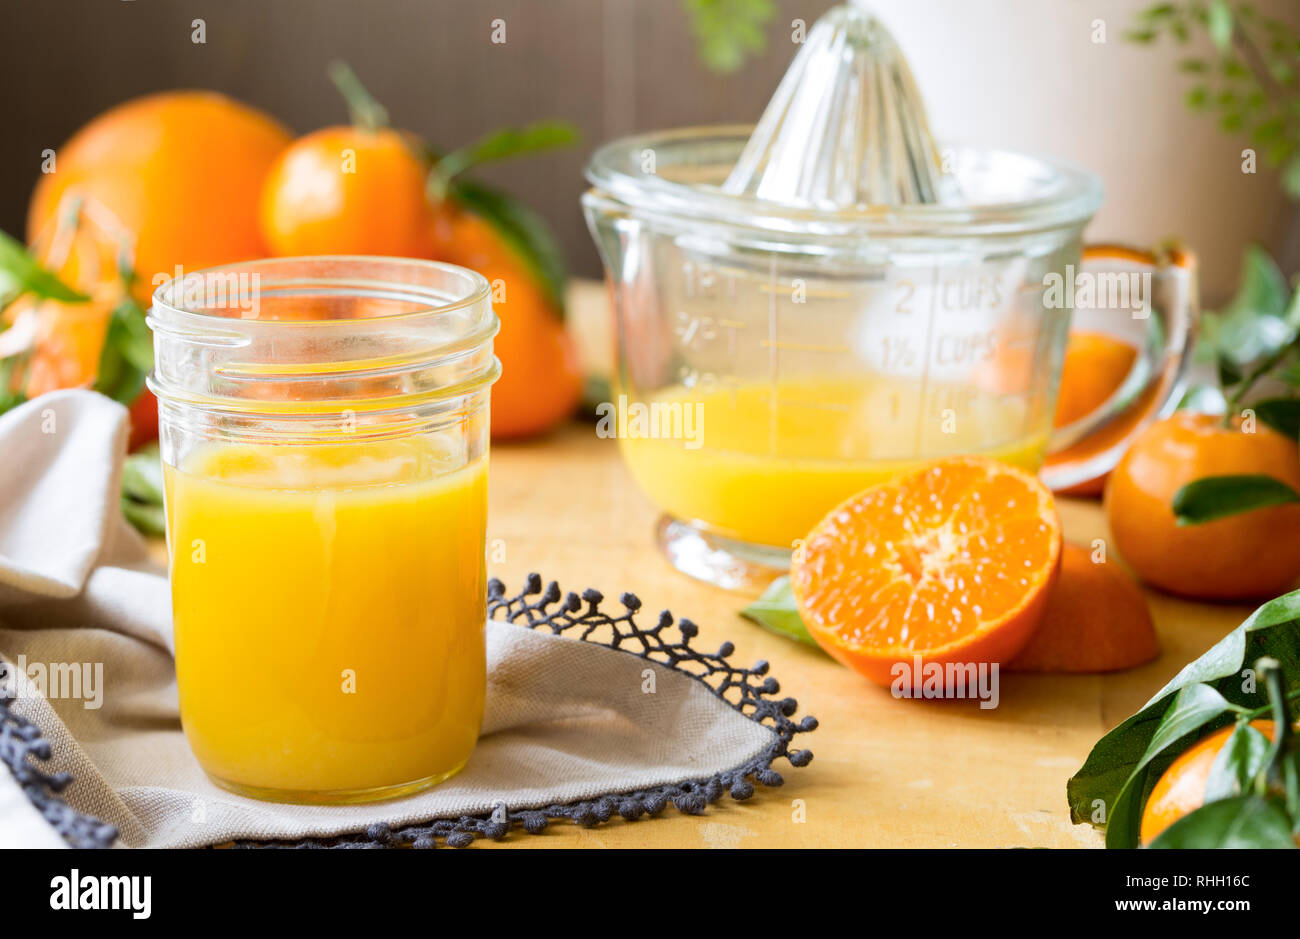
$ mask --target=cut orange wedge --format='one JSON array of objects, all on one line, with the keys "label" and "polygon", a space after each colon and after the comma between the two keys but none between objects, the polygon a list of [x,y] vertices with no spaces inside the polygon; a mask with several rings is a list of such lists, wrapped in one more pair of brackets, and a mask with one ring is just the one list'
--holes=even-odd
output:
[{"label": "cut orange wedge", "polygon": [[949,677],[960,671],[946,667],[1005,663],[1025,645],[1043,617],[1047,596],[1058,571],[1062,547],[1061,528],[1051,493],[1031,474],[987,458],[959,457],[941,461],[860,492],[827,514],[795,553],[790,582],[798,609],[811,635],[833,657],[878,684],[889,686],[912,669],[918,658],[927,666],[937,662]]}]

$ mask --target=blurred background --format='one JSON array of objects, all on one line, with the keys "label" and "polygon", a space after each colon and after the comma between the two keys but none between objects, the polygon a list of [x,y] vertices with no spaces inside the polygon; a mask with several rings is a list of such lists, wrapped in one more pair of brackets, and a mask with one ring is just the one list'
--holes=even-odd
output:
[{"label": "blurred background", "polygon": [[[732,73],[719,73],[703,64],[684,0],[195,0],[62,0],[0,5],[0,32],[8,41],[0,66],[7,131],[0,139],[0,227],[21,236],[26,205],[45,148],[56,148],[87,120],[123,99],[161,89],[197,86],[221,91],[265,109],[298,132],[347,121],[346,109],[325,75],[330,60],[345,59],[392,115],[393,123],[426,135],[435,146],[453,147],[502,126],[546,118],[568,119],[583,130],[580,147],[490,169],[483,176],[523,197],[552,222],[574,273],[599,277],[599,265],[577,205],[586,157],[599,142],[635,131],[712,122],[751,122],[757,118],[797,47],[792,36],[831,6],[827,0],[734,0],[739,16],[756,5],[770,5],[765,47]],[[1293,204],[1282,196],[1275,173],[1242,174],[1243,139],[1220,131],[1214,116],[1191,112],[1184,102],[1189,80],[1175,64],[1184,52],[1170,44],[1136,45],[1122,36],[1145,3],[1132,0],[879,0],[873,3],[906,49],[941,140],[1031,150],[1070,159],[1102,175],[1108,198],[1088,236],[1146,243],[1172,235],[1183,238],[1202,255],[1205,299],[1212,304],[1232,292],[1244,243],[1256,239],[1277,254],[1284,270],[1296,270],[1300,245]],[[1300,24],[1296,0],[1263,0],[1258,8]],[[204,19],[206,43],[190,41],[195,18]],[[495,20],[505,21],[505,43],[491,41]]]}]

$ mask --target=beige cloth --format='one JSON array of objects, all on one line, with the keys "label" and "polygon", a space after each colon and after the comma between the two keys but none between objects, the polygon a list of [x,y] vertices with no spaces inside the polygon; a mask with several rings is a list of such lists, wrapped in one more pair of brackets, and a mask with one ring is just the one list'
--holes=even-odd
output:
[{"label": "beige cloth", "polygon": [[[487,623],[489,684],[483,736],[465,771],[447,782],[415,796],[362,806],[322,807],[275,804],[238,797],[210,784],[189,751],[179,725],[171,648],[170,597],[164,572],[154,569],[144,542],[122,519],[117,503],[127,421],[123,407],[89,391],[46,394],[0,418],[0,654],[12,665],[25,658],[16,709],[40,727],[54,748],[45,770],[72,772],[76,780],[63,794],[69,805],[118,825],[124,846],[202,846],[239,838],[292,839],[360,830],[375,822],[400,823],[489,812],[500,802],[514,809],[561,803],[710,775],[754,758],[771,744],[772,731],[743,717],[690,677],[623,652],[496,622]],[[0,767],[0,827],[5,843],[44,845],[50,842],[6,771]],[[33,682],[41,667],[63,666],[63,691],[69,690],[70,665],[87,680],[76,697],[39,694]],[[643,669],[656,669],[654,693],[643,693]],[[95,667],[101,665],[103,683],[96,688]]]}]

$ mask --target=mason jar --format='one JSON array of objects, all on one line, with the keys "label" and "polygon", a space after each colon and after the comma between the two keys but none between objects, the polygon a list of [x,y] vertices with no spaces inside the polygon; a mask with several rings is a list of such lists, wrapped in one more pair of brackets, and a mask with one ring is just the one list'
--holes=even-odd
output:
[{"label": "mason jar", "polygon": [[462,769],[477,741],[485,700],[485,535],[490,387],[501,370],[491,348],[498,325],[483,276],[448,264],[394,258],[310,257],[253,261],[187,274],[158,288],[149,318],[157,360],[148,385],[158,398],[181,721],[201,768],[219,785],[247,796],[280,801],[335,803],[389,798],[435,784]]}]

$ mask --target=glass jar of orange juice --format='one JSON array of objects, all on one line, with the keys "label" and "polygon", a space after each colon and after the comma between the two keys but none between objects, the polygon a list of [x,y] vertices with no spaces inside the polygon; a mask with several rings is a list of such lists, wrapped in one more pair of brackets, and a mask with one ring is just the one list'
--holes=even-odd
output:
[{"label": "glass jar of orange juice", "polygon": [[158,288],[150,314],[157,364],[148,384],[159,400],[180,711],[185,733],[198,761],[216,784],[249,796],[283,801],[333,803],[389,798],[435,784],[463,768],[477,740],[485,698],[485,533],[490,387],[500,371],[491,346],[498,324],[483,277],[446,264],[393,258],[319,257],[255,261],[184,275]]}]

